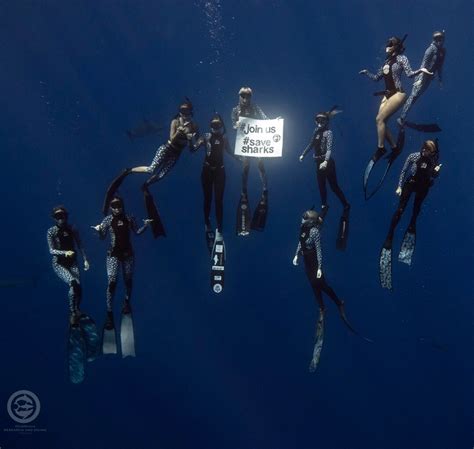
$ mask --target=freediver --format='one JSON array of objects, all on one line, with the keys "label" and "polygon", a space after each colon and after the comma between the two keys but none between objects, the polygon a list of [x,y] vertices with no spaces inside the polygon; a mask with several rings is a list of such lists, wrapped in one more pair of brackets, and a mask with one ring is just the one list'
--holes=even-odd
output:
[{"label": "freediver", "polygon": [[[210,253],[215,239],[222,240],[223,224],[223,201],[226,179],[226,173],[224,165],[224,151],[237,160],[230,147],[226,134],[226,130],[224,122],[222,118],[219,114],[215,114],[210,121],[210,132],[202,134],[197,140],[192,151],[197,151],[200,147],[204,147],[206,152],[201,174],[201,181],[204,197],[203,208],[206,238]],[[215,234],[211,224],[210,215],[213,193],[215,201],[215,211],[217,226]]]},{"label": "freediver", "polygon": [[[113,312],[113,301],[117,285],[119,268],[121,268],[125,287],[125,297],[122,308],[122,322],[125,315],[131,316],[131,302],[132,288],[134,265],[134,253],[130,236],[132,232],[137,235],[142,234],[151,223],[151,219],[145,219],[142,227],[138,228],[134,218],[129,215],[125,212],[123,200],[116,195],[110,202],[110,209],[111,213],[105,217],[103,221],[98,225],[90,227],[98,232],[100,239],[104,239],[110,232],[111,244],[107,253],[106,263],[108,282],[106,293],[106,308],[107,312],[106,321],[104,328],[103,349],[104,353],[116,353],[115,336],[115,328]],[[123,329],[121,335],[123,339]]]},{"label": "freediver", "polygon": [[[423,67],[415,71],[413,71],[407,57],[403,54],[405,50],[404,43],[406,36],[402,39],[395,37],[389,38],[386,45],[386,58],[383,65],[376,74],[372,74],[365,68],[358,73],[365,75],[374,81],[378,81],[383,78],[385,83],[385,90],[373,94],[377,96],[382,96],[382,98],[376,118],[377,138],[377,148],[370,161],[366,169],[364,177],[364,189],[366,199],[369,199],[378,189],[382,183],[391,165],[402,150],[402,144],[395,141],[391,132],[387,124],[388,119],[403,105],[406,99],[406,94],[403,89],[401,79],[402,71],[410,78],[422,73],[431,76],[434,74]],[[370,173],[374,165],[386,152],[384,145],[386,139],[391,147],[391,153],[387,156],[388,160],[388,166],[384,175],[373,193],[367,196],[367,184]]]},{"label": "freediver", "polygon": [[[238,207],[237,218],[237,235],[245,236],[249,234],[250,228],[261,231],[263,230],[265,226],[268,207],[268,191],[267,176],[262,158],[257,158],[259,171],[262,184],[262,195],[251,222],[250,221],[250,211],[247,188],[250,165],[250,157],[246,156],[239,156],[243,164],[241,197]],[[261,120],[267,120],[269,119],[258,105],[252,102],[252,88],[243,86],[239,89],[239,104],[233,108],[231,115],[232,123],[234,129],[238,129],[240,125],[240,118],[249,118]]]},{"label": "freediver", "polygon": [[199,135],[198,125],[193,121],[193,107],[188,98],[186,101],[180,105],[178,115],[171,121],[170,130],[170,136],[168,141],[159,147],[150,165],[148,166],[139,166],[132,168],[127,168],[113,181],[109,187],[104,201],[103,210],[104,215],[107,213],[110,201],[117,191],[126,176],[132,173],[140,173],[153,174],[143,185],[142,188],[149,219],[152,220],[151,224],[153,235],[156,237],[166,234],[164,228],[150,192],[149,191],[149,186],[154,183],[161,180],[174,166],[180,157],[183,150],[188,146],[192,149],[195,141]]},{"label": "freediver", "polygon": [[329,207],[327,201],[327,187],[326,183],[328,182],[332,190],[339,199],[343,207],[343,213],[340,222],[340,226],[337,244],[338,249],[345,249],[348,233],[348,228],[350,205],[347,200],[337,181],[336,166],[333,156],[333,132],[329,128],[331,118],[342,111],[337,109],[336,105],[328,111],[317,113],[315,117],[316,128],[313,133],[310,142],[299,157],[299,161],[302,162],[306,154],[314,147],[314,153],[313,158],[316,164],[316,175],[321,199],[322,207],[321,216],[325,216]]},{"label": "freediver", "polygon": [[[433,75],[437,74],[440,86],[442,86],[442,70],[446,54],[446,50],[444,46],[445,35],[445,31],[435,31],[433,34],[431,43],[425,52],[422,60],[421,67],[432,73]],[[424,72],[416,75],[413,85],[411,93],[403,106],[402,112],[397,121],[400,126],[404,126],[407,115],[411,107],[428,88],[434,76],[428,74]]]},{"label": "freediver", "polygon": [[[323,273],[321,237],[321,228],[323,221],[322,215],[314,210],[307,210],[302,216],[299,240],[296,252],[293,261],[293,265],[297,266],[299,255],[303,256],[306,274],[312,288],[315,299],[319,308],[319,316],[316,327],[316,340],[313,353],[313,357],[310,364],[309,369],[313,373],[316,369],[318,364],[323,343],[325,306],[323,299],[323,293],[329,296],[338,308],[341,319],[352,333],[359,335],[348,321],[345,314],[344,301],[340,300],[334,291],[328,284]],[[368,341],[372,341],[365,337],[361,337]]]},{"label": "freediver", "polygon": [[52,261],[53,269],[58,277],[69,286],[69,291],[68,295],[69,299],[70,323],[72,327],[77,324],[81,315],[79,307],[81,302],[82,294],[82,290],[80,280],[80,272],[77,259],[77,251],[81,253],[83,261],[83,267],[86,272],[89,268],[89,263],[81,242],[79,234],[76,228],[68,223],[68,219],[69,213],[63,205],[52,208],[52,218],[56,221],[55,225],[48,229],[47,234],[47,240],[50,254],[53,256]]},{"label": "freediver", "polygon": [[[437,142],[432,140],[427,140],[423,144],[419,152],[411,153],[407,158],[401,172],[396,193],[400,198],[398,207],[392,218],[387,236],[383,245],[380,258],[380,278],[382,287],[392,289],[392,245],[395,229],[400,220],[410,198],[412,194],[415,194],[413,210],[412,215],[401,246],[398,260],[411,266],[416,240],[416,221],[421,209],[421,206],[440,171],[442,164],[438,163],[439,159],[439,150]],[[409,174],[406,180],[405,179],[408,172]]]}]

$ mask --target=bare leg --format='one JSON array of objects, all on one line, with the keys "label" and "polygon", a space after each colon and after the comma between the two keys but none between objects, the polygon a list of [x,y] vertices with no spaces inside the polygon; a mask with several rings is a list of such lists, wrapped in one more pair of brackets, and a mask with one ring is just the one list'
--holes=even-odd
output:
[{"label": "bare leg", "polygon": [[387,120],[402,106],[406,98],[406,94],[401,92],[397,92],[389,98],[384,97],[380,105],[379,111],[376,117],[376,121],[378,142],[378,148],[383,148],[385,139],[387,139],[392,148],[396,146],[396,143],[386,124]]}]

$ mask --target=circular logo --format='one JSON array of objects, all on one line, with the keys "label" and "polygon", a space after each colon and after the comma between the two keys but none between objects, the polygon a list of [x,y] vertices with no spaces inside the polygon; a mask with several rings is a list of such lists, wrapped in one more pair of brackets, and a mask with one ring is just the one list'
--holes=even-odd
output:
[{"label": "circular logo", "polygon": [[279,142],[281,140],[281,136],[277,134],[273,136],[273,141],[275,142]]},{"label": "circular logo", "polygon": [[222,286],[219,284],[215,284],[213,287],[213,291],[216,293],[220,293],[222,290]]},{"label": "circular logo", "polygon": [[38,397],[30,391],[26,390],[19,390],[12,394],[9,399],[7,405],[7,410],[10,417],[16,422],[22,424],[26,424],[35,420],[38,416],[40,412],[40,402]]}]

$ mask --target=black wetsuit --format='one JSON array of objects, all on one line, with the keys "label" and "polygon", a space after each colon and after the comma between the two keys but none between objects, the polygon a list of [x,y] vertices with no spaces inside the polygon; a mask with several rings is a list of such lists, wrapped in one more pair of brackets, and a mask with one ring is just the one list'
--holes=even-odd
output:
[{"label": "black wetsuit", "polygon": [[[392,218],[388,234],[384,246],[386,248],[391,248],[394,232],[396,227],[400,220],[412,193],[415,193],[415,197],[413,211],[408,230],[413,234],[416,230],[416,221],[421,209],[421,206],[428,193],[429,189],[433,183],[433,179],[438,176],[438,172],[434,169],[438,163],[437,158],[427,156],[423,156],[420,152],[409,154],[406,160],[400,176],[398,187],[402,188],[399,205]],[[405,176],[408,169],[412,172],[404,183]]]},{"label": "black wetsuit", "polygon": [[[47,234],[48,245],[50,254],[53,255],[52,264],[54,270],[57,276],[63,281],[69,285],[69,308],[71,313],[75,313],[78,309],[81,301],[82,290],[80,284],[80,271],[77,263],[76,246],[81,252],[85,261],[86,257],[80,239],[78,231],[72,226],[66,223],[65,225],[61,226],[56,225],[48,229]],[[74,255],[70,257],[65,256],[67,251],[74,251]]]},{"label": "black wetsuit", "polygon": [[107,254],[107,260],[106,264],[107,268],[108,284],[106,297],[107,299],[107,310],[112,312],[113,300],[116,288],[119,266],[121,264],[126,292],[126,302],[131,300],[134,260],[134,253],[130,238],[131,231],[138,235],[144,232],[146,225],[138,229],[133,218],[123,213],[116,215],[110,215],[106,216],[100,225],[98,230],[100,238],[104,239],[109,231],[111,238],[111,244]]},{"label": "black wetsuit", "polygon": [[[262,120],[267,120],[268,118],[257,104],[244,105],[240,104],[233,108],[231,116],[233,126],[236,127],[236,124],[240,117],[244,117]],[[245,156],[241,156],[243,162],[242,185],[242,193],[246,195],[247,193],[248,176],[250,165],[250,158]],[[257,158],[258,162],[258,167],[264,192],[267,191],[267,178],[263,160],[262,158]]]},{"label": "black wetsuit", "polygon": [[308,223],[304,223],[301,227],[298,246],[296,251],[296,255],[303,255],[306,274],[313,290],[314,295],[321,311],[324,312],[325,308],[322,295],[324,291],[336,304],[338,307],[344,304],[337,296],[334,291],[327,283],[323,275],[318,279],[317,274],[318,269],[322,269],[322,252],[319,226],[312,222]]},{"label": "black wetsuit", "polygon": [[195,151],[201,146],[205,144],[206,154],[201,174],[201,180],[204,196],[203,210],[206,227],[210,229],[211,225],[210,218],[210,214],[213,191],[215,198],[215,211],[218,231],[222,233],[223,225],[223,199],[225,187],[226,175],[224,164],[224,150],[234,157],[233,153],[231,152],[227,138],[225,134],[215,133],[207,133],[198,139],[195,146]]},{"label": "black wetsuit", "polygon": [[[327,205],[327,194],[326,181],[328,181],[331,188],[341,202],[344,208],[349,205],[337,181],[336,169],[336,165],[331,156],[332,151],[333,135],[332,131],[326,128],[316,128],[310,142],[301,155],[304,158],[311,148],[314,148],[314,153],[313,157],[316,163],[316,168],[317,180],[322,204],[325,208]],[[327,166],[323,169],[319,168],[323,161],[327,161]]]}]

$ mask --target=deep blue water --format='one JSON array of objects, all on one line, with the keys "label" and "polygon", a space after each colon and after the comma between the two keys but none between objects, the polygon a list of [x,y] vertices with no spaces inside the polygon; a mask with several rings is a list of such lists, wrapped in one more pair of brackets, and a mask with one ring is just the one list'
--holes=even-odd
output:
[{"label": "deep blue water", "polygon": [[[447,449],[469,448],[473,442],[472,186],[472,39],[472,1],[344,1],[320,2],[250,1],[133,1],[66,2],[22,1],[0,3],[1,111],[2,279],[29,279],[33,282],[2,290],[2,379],[0,391],[0,448],[90,448]],[[101,220],[102,196],[109,182],[123,167],[149,163],[165,136],[153,136],[131,143],[123,132],[146,117],[167,125],[185,95],[194,102],[196,120],[204,131],[214,110],[222,113],[230,129],[230,113],[241,85],[253,86],[255,100],[270,117],[285,117],[284,158],[266,163],[270,189],[270,214],[265,232],[244,238],[234,237],[235,210],[240,188],[240,164],[227,158],[225,234],[228,254],[226,289],[218,297],[209,290],[209,266],[203,233],[200,175],[203,154],[184,154],[172,173],[154,189],[169,236],[156,241],[148,234],[134,240],[136,259],[134,299],[137,347],[137,358],[106,357],[89,365],[85,383],[75,386],[68,382],[65,359],[67,327],[66,287],[53,274],[45,238],[52,206],[63,202],[71,211],[71,221],[79,227],[92,267],[83,276],[84,308],[102,325],[105,312],[105,245],[88,228]],[[380,192],[369,202],[364,202],[361,186],[362,172],[376,145],[374,117],[380,100],[371,94],[380,87],[357,74],[361,68],[378,69],[387,37],[408,33],[406,56],[417,67],[435,29],[446,29],[447,57],[442,91],[435,82],[411,111],[412,120],[438,122],[444,130],[439,136],[443,168],[421,211],[414,265],[410,268],[394,263],[394,292],[381,290],[378,279],[378,254],[397,201],[394,191],[404,155],[417,150],[425,136],[410,132],[404,152]],[[317,373],[307,373],[312,350],[316,308],[302,267],[292,267],[301,212],[320,201],[311,160],[296,160],[312,133],[314,113],[335,104],[345,111],[334,119],[335,153],[339,180],[352,206],[351,234],[347,252],[336,252],[334,244],[339,214],[337,199],[329,192],[331,208],[323,233],[325,275],[347,305],[348,315],[358,328],[376,341],[372,346],[346,332],[332,304],[328,304],[325,344]],[[41,414],[33,424],[48,431],[27,436],[3,431],[14,426],[5,409],[9,396],[20,388],[34,391],[41,399]],[[121,189],[129,211],[141,218],[144,213],[139,187],[144,177],[134,176]],[[250,201],[255,205],[261,189],[255,162],[250,171]],[[396,234],[395,248],[399,246],[411,205]],[[116,300],[117,315],[122,294],[121,285]]]}]

